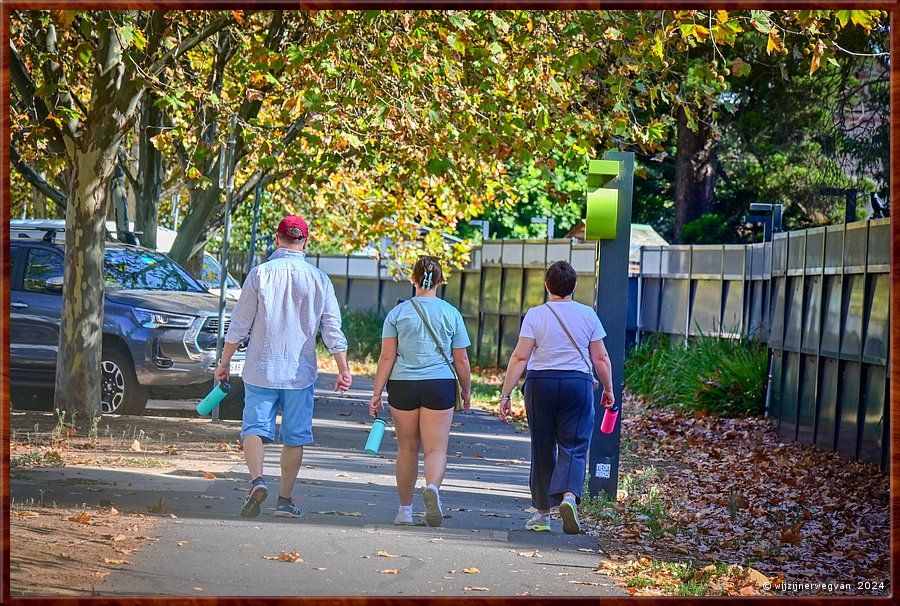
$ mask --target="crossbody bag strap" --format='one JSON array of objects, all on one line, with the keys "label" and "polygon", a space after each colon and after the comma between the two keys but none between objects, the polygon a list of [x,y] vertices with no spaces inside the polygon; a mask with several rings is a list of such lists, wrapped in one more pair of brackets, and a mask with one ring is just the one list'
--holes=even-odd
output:
[{"label": "crossbody bag strap", "polygon": [[453,374],[454,378],[458,380],[455,368],[443,349],[437,336],[420,307],[418,305],[413,299],[409,299],[410,304],[411,303],[422,320],[427,330],[442,356]]},{"label": "crossbody bag strap", "polygon": [[571,334],[563,321],[556,311],[552,307],[545,303],[545,305],[556,318],[567,336],[582,358],[589,370],[589,373],[593,378],[594,374],[592,366],[585,357],[584,354]]}]

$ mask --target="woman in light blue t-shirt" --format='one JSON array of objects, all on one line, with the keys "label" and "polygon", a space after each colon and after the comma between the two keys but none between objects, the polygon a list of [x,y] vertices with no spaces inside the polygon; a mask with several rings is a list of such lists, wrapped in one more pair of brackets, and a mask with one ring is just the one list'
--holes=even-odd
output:
[{"label": "woman in light blue t-shirt", "polygon": [[[413,267],[412,280],[415,287],[415,297],[398,305],[386,316],[383,329],[382,349],[377,368],[370,408],[373,418],[382,407],[382,392],[386,385],[398,443],[396,478],[400,505],[394,524],[412,525],[412,497],[418,474],[418,458],[420,447],[424,449],[425,457],[424,466],[426,486],[423,491],[427,525],[440,526],[443,516],[439,491],[446,470],[449,433],[456,396],[456,380],[449,364],[451,360],[459,380],[464,408],[468,410],[470,403],[470,369],[466,348],[471,344],[463,320],[458,310],[437,296],[437,289],[444,281],[441,267],[437,258],[426,256],[420,258]],[[434,333],[433,338],[425,324],[426,320]]]}]

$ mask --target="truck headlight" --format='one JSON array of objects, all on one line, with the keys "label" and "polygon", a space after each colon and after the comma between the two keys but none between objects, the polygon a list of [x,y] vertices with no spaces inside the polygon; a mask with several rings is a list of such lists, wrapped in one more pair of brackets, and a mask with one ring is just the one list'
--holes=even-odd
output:
[{"label": "truck headlight", "polygon": [[146,328],[190,328],[195,320],[195,316],[184,315],[138,308],[133,308],[133,314],[137,322],[142,326]]}]

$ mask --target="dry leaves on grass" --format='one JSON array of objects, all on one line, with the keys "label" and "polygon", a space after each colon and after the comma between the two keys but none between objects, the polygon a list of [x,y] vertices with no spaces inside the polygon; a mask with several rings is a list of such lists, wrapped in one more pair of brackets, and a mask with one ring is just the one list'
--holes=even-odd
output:
[{"label": "dry leaves on grass", "polygon": [[[874,466],[805,444],[783,442],[775,431],[770,418],[726,419],[668,409],[644,409],[633,399],[626,399],[624,407],[632,412],[622,420],[623,448],[619,496],[614,512],[595,519],[588,510],[583,517],[587,527],[603,541],[621,545],[623,553],[659,552],[687,555],[708,562],[747,562],[771,579],[782,574],[788,582],[810,583],[822,578],[841,579],[855,587],[855,582],[890,577],[889,531],[889,477]],[[749,591],[735,584],[721,591]],[[887,594],[890,588],[865,594]]]}]

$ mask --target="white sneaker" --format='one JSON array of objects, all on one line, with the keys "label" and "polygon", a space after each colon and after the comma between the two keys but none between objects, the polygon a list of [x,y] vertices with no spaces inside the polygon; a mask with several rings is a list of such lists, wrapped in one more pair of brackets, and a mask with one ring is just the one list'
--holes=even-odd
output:
[{"label": "white sneaker", "polygon": [[438,488],[433,485],[427,485],[423,491],[423,499],[425,504],[426,512],[425,516],[427,525],[431,527],[437,527],[441,525],[443,519],[443,515]]},{"label": "white sneaker", "polygon": [[538,531],[549,531],[551,530],[548,518],[546,514],[536,513],[526,522],[525,526],[527,530]]},{"label": "white sneaker", "polygon": [[393,523],[395,525],[414,525],[412,511],[412,507],[403,507],[401,506],[398,510],[398,512]]}]

